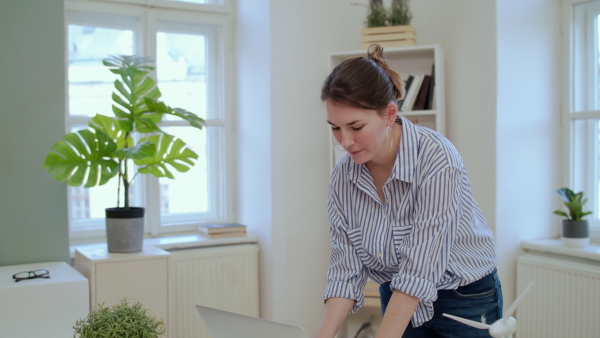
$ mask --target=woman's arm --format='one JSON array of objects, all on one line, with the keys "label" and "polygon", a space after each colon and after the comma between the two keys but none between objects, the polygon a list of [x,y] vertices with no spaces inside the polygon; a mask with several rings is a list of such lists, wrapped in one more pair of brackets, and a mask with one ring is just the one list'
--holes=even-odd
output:
[{"label": "woman's arm", "polygon": [[327,299],[324,310],[315,338],[333,338],[337,334],[347,317],[355,303],[356,300],[336,297]]},{"label": "woman's arm", "polygon": [[398,290],[394,290],[391,298],[386,309],[386,311],[379,329],[376,338],[397,338],[402,336],[420,300],[417,298],[406,294]]}]

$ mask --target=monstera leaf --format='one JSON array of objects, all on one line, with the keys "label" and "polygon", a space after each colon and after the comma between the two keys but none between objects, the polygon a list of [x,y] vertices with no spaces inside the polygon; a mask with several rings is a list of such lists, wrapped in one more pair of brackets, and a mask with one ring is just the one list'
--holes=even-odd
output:
[{"label": "monstera leaf", "polygon": [[145,65],[150,59],[142,57],[120,55],[110,57],[104,60],[103,64],[109,68],[111,72],[120,75],[120,79],[114,80],[114,86],[117,91],[112,93],[113,104],[112,109],[114,114],[118,118],[122,128],[128,132],[132,132],[134,129],[139,132],[146,133],[159,130],[157,123],[160,122],[161,116],[149,110],[146,104],[145,98],[157,99],[162,95],[155,82],[149,75],[149,72],[155,68]]},{"label": "monstera leaf", "polygon": [[63,138],[53,145],[52,150],[47,156],[43,166],[46,169],[52,174],[55,179],[65,182],[69,185],[91,187],[105,184],[118,173],[119,163],[113,158],[117,148],[116,144],[107,134],[102,131],[93,129],[91,130],[85,129],[72,133],[66,134]]},{"label": "monstera leaf", "polygon": [[167,166],[171,167],[179,172],[187,172],[194,164],[193,160],[197,159],[198,155],[186,146],[182,140],[166,134],[151,136],[140,141],[148,141],[157,145],[156,154],[152,157],[147,157],[139,159],[134,159],[134,163],[140,167],[139,172],[141,173],[152,174],[157,177],[165,177],[175,179]]},{"label": "monstera leaf", "polygon": [[146,98],[146,103],[148,107],[151,111],[156,112],[162,114],[167,114],[179,117],[180,118],[189,122],[191,126],[200,129],[204,126],[205,121],[201,118],[185,109],[181,108],[173,108],[167,105],[163,102],[150,98]]}]

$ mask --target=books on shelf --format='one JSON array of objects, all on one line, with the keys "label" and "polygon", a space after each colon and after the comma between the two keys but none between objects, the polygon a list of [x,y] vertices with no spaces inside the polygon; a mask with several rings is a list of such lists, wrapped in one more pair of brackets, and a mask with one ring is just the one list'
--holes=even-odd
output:
[{"label": "books on shelf", "polygon": [[218,238],[237,237],[241,237],[246,236],[246,226],[241,224],[235,223],[228,223],[226,224],[204,224],[199,226],[198,230],[201,235],[210,238]]},{"label": "books on shelf", "polygon": [[412,110],[413,104],[414,106],[415,99],[420,88],[423,79],[423,75],[412,75],[413,77],[410,87],[406,93],[404,100],[400,108],[400,111],[405,112]]},{"label": "books on shelf", "polygon": [[418,110],[432,110],[435,106],[435,97],[434,93],[435,89],[435,80],[434,73],[435,69],[433,64],[431,75],[427,74],[410,74],[405,80],[405,97],[398,101],[398,108],[400,112],[406,112]]}]

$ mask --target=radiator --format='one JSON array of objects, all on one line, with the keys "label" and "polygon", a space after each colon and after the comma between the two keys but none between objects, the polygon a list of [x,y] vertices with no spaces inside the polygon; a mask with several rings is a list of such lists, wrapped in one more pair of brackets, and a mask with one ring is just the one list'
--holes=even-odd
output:
[{"label": "radiator", "polygon": [[600,263],[596,262],[585,263],[573,260],[529,254],[518,257],[517,280],[517,294],[521,293],[532,280],[534,285],[517,309],[516,318],[518,323],[517,338],[596,338],[600,336]]},{"label": "radiator", "polygon": [[259,313],[258,254],[258,246],[254,244],[242,244],[170,251],[171,257],[170,276],[171,280],[170,293],[170,337],[183,338],[206,338],[211,337],[194,306],[198,304],[247,315],[258,317]]}]

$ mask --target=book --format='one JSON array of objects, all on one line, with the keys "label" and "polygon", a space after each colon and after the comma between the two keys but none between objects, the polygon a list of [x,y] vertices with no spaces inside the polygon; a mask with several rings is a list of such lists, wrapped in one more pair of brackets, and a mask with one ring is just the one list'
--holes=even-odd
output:
[{"label": "book", "polygon": [[429,95],[431,76],[429,75],[424,75],[420,90],[419,91],[416,98],[413,110],[423,110],[427,107],[426,106]]},{"label": "book", "polygon": [[422,81],[423,79],[423,75],[413,75],[413,79],[410,87],[407,93],[403,103],[400,109],[402,112],[406,112],[411,110],[414,104],[416,97],[417,94],[421,86]]},{"label": "book", "polygon": [[428,98],[425,108],[426,110],[430,110],[434,109],[434,101],[435,95],[434,97],[435,79],[435,64],[432,64],[430,87],[429,91]]},{"label": "book", "polygon": [[244,237],[248,234],[244,231],[227,232],[219,233],[208,233],[200,231],[200,235],[204,236],[205,237],[213,239],[218,238],[223,238],[240,237]]},{"label": "book", "polygon": [[238,232],[246,232],[246,226],[241,224],[235,223],[220,224],[205,224],[198,226],[198,230],[202,233],[213,234],[219,233]]},{"label": "book", "polygon": [[397,108],[399,112],[408,91],[411,85],[413,78],[412,74],[411,76],[410,74],[407,79],[405,81],[405,92],[403,98],[398,100],[397,104]]}]

